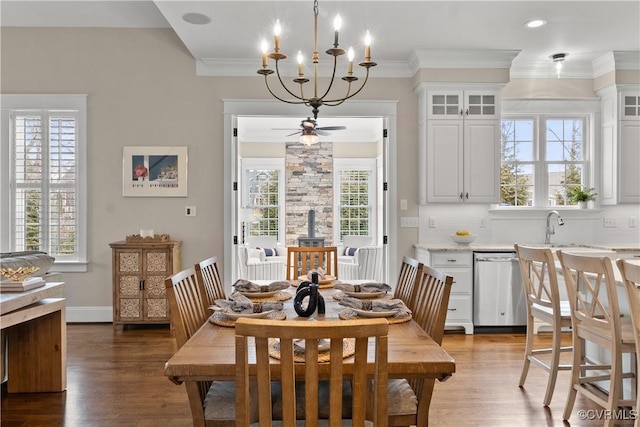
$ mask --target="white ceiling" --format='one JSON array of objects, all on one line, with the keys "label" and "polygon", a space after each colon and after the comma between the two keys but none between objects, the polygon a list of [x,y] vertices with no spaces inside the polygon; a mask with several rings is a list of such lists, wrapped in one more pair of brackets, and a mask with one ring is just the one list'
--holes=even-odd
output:
[{"label": "white ceiling", "polygon": [[[344,23],[340,35],[341,47],[354,46],[357,58],[363,57],[362,38],[367,29],[372,33],[372,59],[380,65],[372,70],[372,76],[411,76],[418,66],[442,66],[442,52],[462,53],[478,59],[470,52],[487,51],[510,51],[518,55],[512,60],[511,77],[553,77],[555,70],[549,55],[561,52],[568,54],[562,77],[594,78],[594,62],[613,52],[640,51],[640,0],[612,1],[519,1],[407,1],[319,0],[319,47],[321,61],[327,57],[324,53],[333,41],[332,21],[336,13],[340,13]],[[313,0],[251,1],[244,0],[174,1],[54,1],[16,1],[2,0],[0,4],[0,22],[3,26],[135,27],[171,27],[197,61],[199,74],[255,76],[260,64],[259,42],[264,37],[272,44],[272,25],[278,17],[282,24],[281,49],[290,56],[290,70],[295,73],[294,56],[300,48],[309,58],[312,48]],[[195,12],[208,16],[212,21],[205,25],[196,25],[185,22],[182,16]],[[524,23],[534,17],[548,20],[547,26],[536,29],[526,29]],[[640,69],[640,64],[631,64],[631,68]]]}]

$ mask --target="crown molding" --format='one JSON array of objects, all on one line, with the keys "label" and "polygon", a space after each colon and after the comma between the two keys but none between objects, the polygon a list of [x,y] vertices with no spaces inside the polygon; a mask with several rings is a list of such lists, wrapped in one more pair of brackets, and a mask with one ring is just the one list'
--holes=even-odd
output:
[{"label": "crown molding", "polygon": [[412,74],[423,68],[433,68],[472,69],[476,68],[485,69],[507,69],[511,68],[513,59],[520,53],[520,50],[443,50],[419,49],[412,52],[409,60],[409,64]]},{"label": "crown molding", "polygon": [[611,51],[594,60],[592,64],[593,70],[593,77],[599,77],[617,70],[640,70],[640,52],[636,51]]},{"label": "crown molding", "polygon": [[[411,78],[421,69],[476,69],[510,69],[510,78],[538,78],[542,79],[557,78],[554,65],[551,60],[523,61],[517,59],[520,50],[437,50],[422,49],[413,51],[407,61],[379,61],[377,66],[371,69],[369,78]],[[605,54],[593,61],[579,61],[572,57],[564,61],[560,78],[587,79],[596,78],[616,70],[640,70],[640,51],[629,52],[613,51]],[[236,77],[255,77],[260,64],[258,60],[235,58],[230,59],[214,58],[196,59],[196,76]],[[332,68],[329,60],[319,63],[318,74],[322,77],[331,77]],[[297,78],[297,69],[292,61],[281,69],[283,77]],[[356,67],[356,76],[363,78],[362,70]]]}]

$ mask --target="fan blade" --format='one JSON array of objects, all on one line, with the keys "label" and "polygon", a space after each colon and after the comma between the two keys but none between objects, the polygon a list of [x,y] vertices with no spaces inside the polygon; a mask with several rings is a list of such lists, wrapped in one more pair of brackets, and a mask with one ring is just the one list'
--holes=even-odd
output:
[{"label": "fan blade", "polygon": [[316,130],[346,130],[346,127],[344,126],[328,126],[324,127],[317,127]]},{"label": "fan blade", "polygon": [[320,129],[316,129],[315,132],[318,135],[325,136],[330,135],[330,133],[326,131]]},{"label": "fan blade", "polygon": [[287,137],[290,136],[296,135],[301,133],[300,131],[296,131],[296,132],[286,135]]},{"label": "fan blade", "polygon": [[282,131],[280,130],[290,131],[295,130],[299,130],[295,128],[271,128],[271,130]]}]

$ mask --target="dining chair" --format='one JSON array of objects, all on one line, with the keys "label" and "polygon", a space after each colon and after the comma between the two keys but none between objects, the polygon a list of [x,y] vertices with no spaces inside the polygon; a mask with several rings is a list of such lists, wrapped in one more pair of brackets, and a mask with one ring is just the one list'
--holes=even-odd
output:
[{"label": "dining chair", "polygon": [[[549,406],[554,392],[558,371],[563,370],[571,370],[571,364],[560,364],[561,353],[572,351],[572,346],[561,346],[562,328],[571,328],[571,313],[569,301],[561,301],[559,290],[554,256],[550,249],[522,246],[515,243],[514,247],[519,260],[527,307],[526,343],[524,361],[519,382],[519,387],[523,387],[526,380],[531,362],[545,370],[549,374],[543,404],[545,406]],[[552,342],[550,347],[534,347],[535,327],[534,323],[536,319],[550,325],[552,332]],[[541,357],[543,355],[550,355],[550,360]]]},{"label": "dining chair", "polygon": [[317,269],[320,267],[323,268],[326,274],[338,278],[338,254],[337,247],[287,247],[287,263],[286,280],[294,280],[301,276],[306,276],[309,271]]},{"label": "dining chair", "polygon": [[[453,277],[426,265],[420,265],[416,273],[414,290],[411,299],[415,302],[412,311],[412,315],[417,324],[437,343],[441,344],[443,338],[450,294],[453,282]],[[391,379],[389,383],[388,409],[390,426],[406,426],[417,425],[418,411],[418,403],[422,395],[426,394],[427,407],[429,407],[436,379],[421,380],[415,379]]]},{"label": "dining chair", "polygon": [[[573,353],[570,388],[563,415],[563,420],[569,420],[577,393],[591,400],[614,415],[620,406],[634,406],[636,399],[622,399],[623,379],[636,377],[632,372],[623,372],[622,353],[633,353],[634,359],[636,350],[633,325],[620,315],[617,291],[610,258],[587,256],[558,250],[556,254],[561,264],[564,278],[567,288],[571,310],[573,334]],[[598,363],[585,355],[586,342],[610,352],[610,364]],[[616,416],[605,417],[604,426],[613,426]],[[608,392],[598,385],[603,381],[609,381]]]},{"label": "dining chair", "polygon": [[206,294],[206,308],[214,304],[216,299],[226,299],[226,294],[217,263],[217,258],[215,256],[204,260],[194,265],[197,276],[199,282],[203,283]]},{"label": "dining chair", "polygon": [[403,256],[398,279],[394,292],[394,297],[403,300],[406,306],[413,311],[415,307],[413,299],[413,295],[415,282],[418,271],[420,271],[422,267],[422,263],[420,263],[416,260],[407,256]]},{"label": "dining chair", "polygon": [[[182,347],[188,340],[207,320],[209,316],[205,303],[207,299],[206,293],[203,283],[198,280],[195,268],[191,267],[175,274],[165,279],[165,283],[170,309],[171,322],[178,348]],[[194,427],[229,427],[235,425],[235,385],[233,381],[201,381],[195,382],[187,381],[185,385],[191,410]]]},{"label": "dining chair", "polygon": [[[255,371],[257,379],[257,395],[259,411],[259,427],[283,426],[287,427],[298,426],[365,426],[387,427],[387,381],[388,323],[386,319],[369,319],[308,321],[241,318],[235,324],[236,344],[236,414],[238,427],[246,427],[251,424],[247,416],[250,400],[249,385],[250,375]],[[319,420],[318,412],[320,380],[329,380],[329,420]],[[279,373],[282,404],[282,420],[273,421],[271,387],[279,381],[272,381],[274,373]],[[351,419],[343,420],[343,386],[345,378],[351,380],[352,386]],[[296,387],[303,387],[305,400],[304,419],[297,420]],[[354,339],[354,363],[347,368],[344,362],[345,339]],[[329,340],[328,361],[319,362],[319,340]],[[304,340],[304,363],[297,363],[294,357],[299,340]],[[367,399],[370,392],[373,398],[373,420],[365,420]],[[371,351],[374,356],[375,363],[373,369],[368,369],[367,360]],[[272,359],[275,342],[280,363],[275,365]],[[369,388],[368,373],[373,375],[373,388]],[[369,349],[369,338],[376,344]]]},{"label": "dining chair", "polygon": [[[630,307],[631,315],[634,326],[636,345],[636,354],[640,354],[640,264],[629,262],[630,260],[618,259],[617,264],[623,280]],[[636,411],[640,411],[640,383],[636,382]],[[639,417],[635,418],[634,427],[639,427]]]}]

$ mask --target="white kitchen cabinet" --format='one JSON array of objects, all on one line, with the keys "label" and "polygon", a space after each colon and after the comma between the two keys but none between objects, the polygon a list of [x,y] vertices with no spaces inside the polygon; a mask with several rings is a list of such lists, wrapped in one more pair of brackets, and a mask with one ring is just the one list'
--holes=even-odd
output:
[{"label": "white kitchen cabinet", "polygon": [[466,334],[473,334],[473,292],[472,251],[430,251],[429,256],[431,266],[436,269],[454,277],[448,308],[448,312],[445,325],[446,328],[460,327],[464,328]]},{"label": "white kitchen cabinet", "polygon": [[640,162],[640,91],[637,85],[619,85],[610,87],[597,91],[601,99],[602,119],[601,157],[602,179],[599,200],[602,205],[609,205],[621,203],[640,203],[640,170],[638,166]]},{"label": "white kitchen cabinet", "polygon": [[640,93],[636,92],[628,92],[622,91],[620,98],[621,105],[620,112],[621,116],[620,125],[619,152],[619,182],[620,190],[619,203],[636,203],[640,202],[640,169],[638,166],[640,163]]},{"label": "white kitchen cabinet", "polygon": [[420,137],[419,146],[421,163],[420,173],[420,203],[434,202],[455,203],[463,202],[474,203],[499,203],[500,153],[500,90],[494,85],[485,88],[449,89],[433,88],[427,85],[420,85],[418,91],[420,106]]},{"label": "white kitchen cabinet", "polygon": [[499,119],[499,103],[500,91],[492,88],[484,89],[466,89],[462,90],[446,89],[427,89],[427,119],[450,119],[457,120],[463,118],[472,119]]}]

